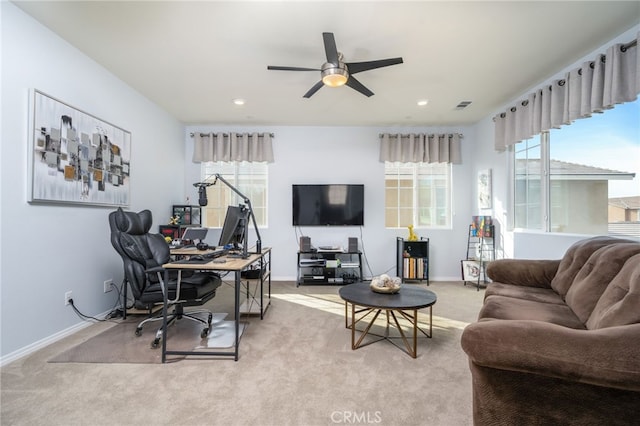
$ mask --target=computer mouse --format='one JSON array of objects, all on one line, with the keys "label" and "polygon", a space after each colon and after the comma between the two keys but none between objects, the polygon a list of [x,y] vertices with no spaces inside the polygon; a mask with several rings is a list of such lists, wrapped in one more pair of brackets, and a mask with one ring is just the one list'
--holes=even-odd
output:
[{"label": "computer mouse", "polygon": [[195,255],[190,257],[191,260],[200,260],[198,261],[204,260],[204,257],[201,255]]}]

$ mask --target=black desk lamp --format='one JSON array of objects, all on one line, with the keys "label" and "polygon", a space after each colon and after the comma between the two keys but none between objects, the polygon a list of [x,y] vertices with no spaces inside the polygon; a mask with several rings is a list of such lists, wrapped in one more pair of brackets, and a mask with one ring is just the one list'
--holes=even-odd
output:
[{"label": "black desk lamp", "polygon": [[[206,180],[212,176],[205,178],[205,182],[199,182],[192,184],[199,189],[199,202],[200,206],[206,206],[208,203],[206,189],[209,186],[215,185],[219,179],[242,199],[247,208],[255,229],[257,237],[256,248],[256,253],[261,254],[261,238],[253,211],[250,199],[243,194],[220,175],[221,174],[216,173],[214,182],[212,183],[206,182]],[[242,258],[248,258],[248,251],[246,241],[243,245],[243,251]],[[249,226],[248,221],[245,221],[245,239],[249,238],[248,237]]]}]

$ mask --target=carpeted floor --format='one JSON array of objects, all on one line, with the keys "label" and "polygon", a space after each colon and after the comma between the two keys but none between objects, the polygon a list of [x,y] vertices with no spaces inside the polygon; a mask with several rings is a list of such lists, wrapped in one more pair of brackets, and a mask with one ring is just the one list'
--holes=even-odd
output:
[{"label": "carpeted floor", "polygon": [[[141,319],[140,317],[129,317],[125,320],[115,321],[111,327],[51,358],[49,362],[119,363],[161,363],[161,350],[150,350],[155,337],[155,333],[161,322],[151,322],[144,325],[141,336],[135,336],[135,331]],[[204,326],[199,323],[189,320],[180,320],[168,327],[167,340],[171,342],[169,349],[179,351],[188,351],[204,348],[226,349],[233,348],[234,338],[234,321],[225,320],[226,313],[215,313],[212,320],[211,331],[206,339],[199,337]],[[183,356],[171,356],[173,360],[186,358]],[[205,318],[205,314],[200,317]]]},{"label": "carpeted floor", "polygon": [[[137,338],[125,329],[136,325],[106,323],[96,324],[52,345],[2,368],[0,423],[15,425],[123,425],[146,424],[241,425],[329,425],[339,423],[373,423],[383,425],[471,425],[471,380],[466,356],[460,347],[460,335],[465,325],[475,320],[484,294],[458,282],[434,282],[428,288],[439,295],[434,310],[433,339],[421,338],[418,344],[418,356],[415,360],[387,341],[378,342],[354,351],[350,348],[350,331],[345,329],[344,306],[334,286],[296,286],[292,283],[274,282],[271,305],[262,321],[257,317],[247,317],[248,326],[241,341],[239,361],[189,358],[158,365],[159,350],[150,349],[151,331]],[[233,289],[224,285],[209,305],[216,312],[232,312]],[[82,362],[70,362],[73,351],[100,338],[113,335],[86,353]],[[100,352],[113,352],[118,363],[107,363],[96,355]],[[198,329],[189,323],[183,323],[195,333],[193,343],[202,345]],[[181,344],[178,337],[169,335],[168,346]],[[123,339],[135,347],[135,352],[123,348]]]}]

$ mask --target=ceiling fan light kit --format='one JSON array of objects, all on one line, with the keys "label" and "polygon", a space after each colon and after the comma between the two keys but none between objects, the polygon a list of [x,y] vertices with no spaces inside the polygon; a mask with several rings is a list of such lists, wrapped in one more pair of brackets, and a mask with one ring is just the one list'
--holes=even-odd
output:
[{"label": "ceiling fan light kit", "polygon": [[331,63],[325,63],[322,67],[321,75],[322,77],[322,82],[326,85],[330,87],[338,87],[344,85],[347,81],[349,77],[347,68],[343,62],[339,62],[338,66]]},{"label": "ceiling fan light kit", "polygon": [[335,40],[333,33],[324,32],[323,38],[327,62],[322,65],[321,69],[286,66],[267,66],[267,70],[296,71],[320,71],[322,79],[304,94],[303,98],[309,98],[319,90],[322,86],[326,85],[330,87],[338,87],[346,85],[368,97],[375,94],[356,79],[353,74],[374,69],[403,63],[402,57],[379,60],[360,62],[347,63],[343,62],[343,54],[337,51]]}]

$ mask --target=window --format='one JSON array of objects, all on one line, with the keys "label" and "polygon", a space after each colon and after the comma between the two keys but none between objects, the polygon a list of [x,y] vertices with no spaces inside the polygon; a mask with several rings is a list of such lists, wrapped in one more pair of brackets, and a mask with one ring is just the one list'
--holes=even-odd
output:
[{"label": "window", "polygon": [[390,228],[400,228],[412,225],[417,228],[449,228],[451,224],[451,165],[447,163],[407,163],[385,162],[385,227]]},{"label": "window", "polygon": [[553,232],[602,235],[613,234],[640,236],[640,101],[623,104],[587,119],[581,119],[568,126],[546,132],[533,139],[516,144],[514,148],[514,226],[518,228],[536,229]]},{"label": "window", "polygon": [[[267,227],[267,208],[268,168],[267,163],[247,162],[208,162],[202,164],[201,169],[203,177],[208,182],[213,182],[217,173],[250,200],[258,227]],[[223,182],[219,182],[215,185],[207,187],[208,205],[202,208],[203,226],[214,228],[222,227],[228,206],[242,204],[243,200]]]},{"label": "window", "polygon": [[515,154],[514,171],[515,180],[514,187],[514,222],[516,227],[532,229],[541,229],[543,220],[542,193],[541,141],[540,135],[532,139],[524,141],[516,145],[514,149]]}]

